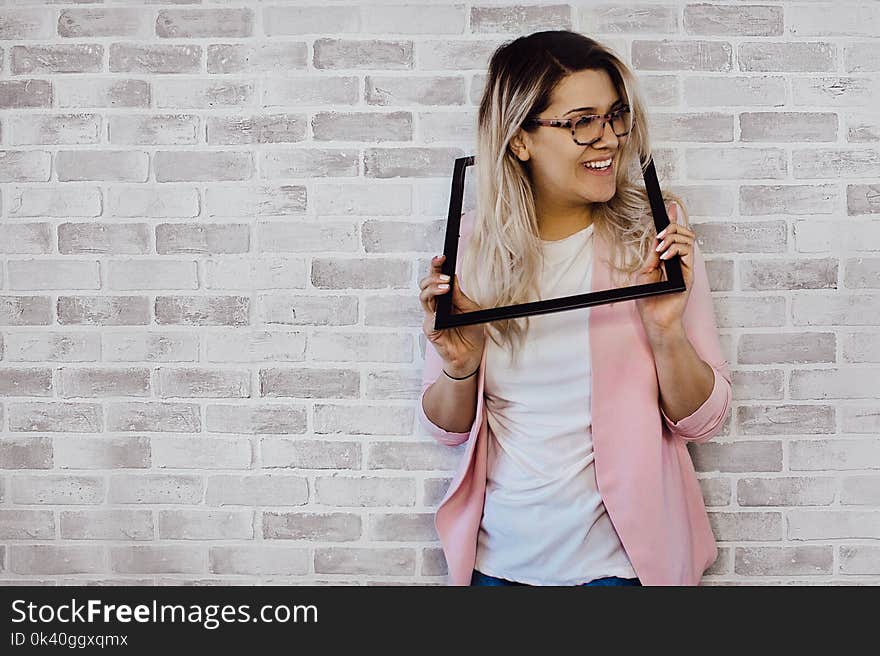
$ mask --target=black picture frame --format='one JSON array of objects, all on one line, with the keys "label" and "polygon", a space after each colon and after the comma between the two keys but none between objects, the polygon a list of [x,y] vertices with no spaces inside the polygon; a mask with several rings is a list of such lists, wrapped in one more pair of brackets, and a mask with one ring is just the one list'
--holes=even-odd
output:
[{"label": "black picture frame", "polygon": [[[444,247],[445,258],[441,268],[442,273],[450,276],[450,288],[446,293],[436,296],[436,311],[434,329],[439,330],[453,327],[555,312],[682,291],[686,290],[678,253],[661,262],[665,265],[666,279],[659,282],[590,292],[563,297],[501,307],[488,308],[462,313],[452,313],[452,297],[456,268],[466,171],[468,166],[474,165],[475,155],[455,159]],[[657,233],[670,224],[662,196],[653,159],[650,158],[642,173]]]}]

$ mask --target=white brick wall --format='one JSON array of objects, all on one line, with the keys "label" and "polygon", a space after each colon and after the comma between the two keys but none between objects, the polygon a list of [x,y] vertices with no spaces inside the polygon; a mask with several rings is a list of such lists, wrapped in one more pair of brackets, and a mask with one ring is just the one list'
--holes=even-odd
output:
[{"label": "white brick wall", "polygon": [[609,43],[632,65],[647,91],[660,179],[686,199],[709,270],[722,342],[734,376],[734,409],[722,435],[691,448],[721,552],[702,584],[880,583],[880,113],[880,4],[873,2],[636,3],[370,2],[197,2],[190,6],[127,2],[86,4],[9,2],[0,15],[0,583],[190,583],[444,584],[446,569],[431,520],[461,454],[420,434],[414,415],[424,347],[416,286],[433,254],[441,251],[453,159],[473,152],[473,123],[491,50],[520,33],[559,28],[575,29]]}]

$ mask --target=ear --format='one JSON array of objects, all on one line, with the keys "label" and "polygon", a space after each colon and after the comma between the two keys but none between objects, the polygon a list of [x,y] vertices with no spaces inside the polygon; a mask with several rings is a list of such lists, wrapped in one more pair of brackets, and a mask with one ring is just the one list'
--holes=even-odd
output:
[{"label": "ear", "polygon": [[511,140],[509,148],[513,155],[521,161],[527,161],[530,157],[527,146],[522,137],[522,130],[520,130]]}]

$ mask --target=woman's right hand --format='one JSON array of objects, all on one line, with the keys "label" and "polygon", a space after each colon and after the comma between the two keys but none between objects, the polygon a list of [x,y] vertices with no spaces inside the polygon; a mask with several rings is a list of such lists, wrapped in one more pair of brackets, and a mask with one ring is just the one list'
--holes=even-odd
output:
[{"label": "woman's right hand", "polygon": [[[474,371],[480,366],[486,337],[486,324],[482,323],[460,326],[438,330],[434,329],[436,306],[436,296],[449,292],[449,282],[441,280],[441,266],[445,256],[440,254],[432,259],[428,275],[420,280],[420,301],[424,312],[423,331],[427,339],[431,341],[438,353],[445,362],[445,370],[450,376],[459,377],[466,376]],[[453,312],[468,312],[481,309],[474,301],[462,293],[456,273],[452,301]],[[440,284],[447,284],[445,288]]]}]

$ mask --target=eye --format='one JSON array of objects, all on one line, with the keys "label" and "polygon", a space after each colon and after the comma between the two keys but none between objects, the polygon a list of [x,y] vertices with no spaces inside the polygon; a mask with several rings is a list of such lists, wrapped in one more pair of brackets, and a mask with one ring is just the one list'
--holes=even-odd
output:
[{"label": "eye", "polygon": [[594,115],[585,115],[579,118],[578,118],[575,124],[576,126],[583,125],[589,125],[595,122],[597,117]]}]

